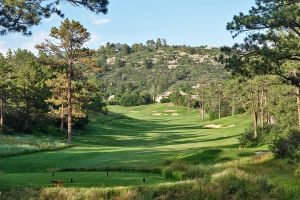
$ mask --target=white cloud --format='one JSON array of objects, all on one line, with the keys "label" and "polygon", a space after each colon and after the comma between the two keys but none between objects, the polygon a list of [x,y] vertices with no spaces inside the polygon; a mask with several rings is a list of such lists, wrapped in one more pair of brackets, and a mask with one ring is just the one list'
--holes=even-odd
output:
[{"label": "white cloud", "polygon": [[30,40],[22,44],[19,48],[23,49],[27,49],[31,51],[36,54],[38,51],[35,47],[35,45],[39,44],[45,41],[45,39],[50,39],[50,35],[49,37],[48,32],[44,31],[40,31],[35,33],[30,37]]},{"label": "white cloud", "polygon": [[40,32],[33,33],[33,35],[29,37],[25,37],[20,34],[13,34],[9,36],[9,43],[6,41],[0,40],[0,52],[4,54],[8,51],[8,49],[14,50],[21,49],[25,49],[29,50],[35,54],[39,53],[38,52],[38,51],[35,47],[35,45],[39,44],[45,41],[45,39],[51,39],[47,32],[45,31],[38,31]]},{"label": "white cloud", "polygon": [[92,24],[100,26],[106,24],[110,23],[111,21],[111,19],[99,19],[95,17],[92,17],[91,20]]},{"label": "white cloud", "polygon": [[[25,37],[20,34],[12,34],[6,37],[9,37],[7,38],[1,38],[0,43],[0,53],[4,54],[5,55],[8,50],[8,49],[17,50],[18,48],[23,49],[27,49],[37,55],[38,51],[35,47],[35,45],[40,44],[46,40],[44,39],[47,39],[53,42],[57,42],[57,41],[49,36],[49,31],[37,31],[39,32],[35,32],[29,37]],[[104,43],[103,39],[100,35],[95,32],[91,32],[91,38],[85,45],[86,47],[93,48],[97,48],[102,44]]]},{"label": "white cloud", "polygon": [[5,55],[8,49],[7,45],[5,41],[0,41],[0,53],[4,54]]},{"label": "white cloud", "polygon": [[91,32],[91,34],[90,38],[92,38],[86,43],[86,47],[87,46],[90,48],[97,48],[101,45],[102,41],[102,37],[95,32]]}]

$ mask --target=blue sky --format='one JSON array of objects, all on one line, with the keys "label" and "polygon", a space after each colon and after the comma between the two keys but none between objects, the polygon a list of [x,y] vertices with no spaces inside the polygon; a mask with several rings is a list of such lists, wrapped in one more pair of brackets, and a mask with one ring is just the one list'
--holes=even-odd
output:
[{"label": "blue sky", "polygon": [[[86,45],[91,48],[97,48],[107,42],[117,42],[130,44],[144,42],[149,39],[165,38],[169,44],[185,44],[193,46],[205,45],[212,46],[232,45],[233,43],[241,41],[242,38],[232,39],[231,35],[225,28],[227,22],[231,21],[232,17],[240,12],[247,12],[254,4],[254,0],[110,0],[109,10],[107,15],[100,14],[96,15],[83,8],[75,8],[63,3],[60,7],[67,17],[81,22],[88,30],[91,34],[91,39]],[[34,45],[40,43],[46,39],[52,26],[59,26],[62,19],[54,15],[53,17],[43,20],[41,25],[32,29],[33,35],[29,37],[18,34],[11,34],[0,37],[0,52],[5,53],[8,48],[14,49],[21,48],[29,49],[35,52]]]}]

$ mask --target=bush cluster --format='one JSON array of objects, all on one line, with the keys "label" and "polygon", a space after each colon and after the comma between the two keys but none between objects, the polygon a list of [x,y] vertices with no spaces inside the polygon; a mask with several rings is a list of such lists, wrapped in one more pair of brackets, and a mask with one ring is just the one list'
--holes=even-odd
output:
[{"label": "bush cluster", "polygon": [[276,157],[281,158],[288,158],[291,162],[296,162],[300,161],[300,130],[296,128],[291,128],[281,127],[273,125],[274,126],[268,125],[270,126],[261,127],[257,128],[257,137],[255,138],[253,133],[253,129],[249,129],[244,132],[238,139],[239,139],[241,145],[247,147],[251,146],[264,145],[268,145],[269,149],[274,153]]},{"label": "bush cluster", "polygon": [[144,105],[149,104],[153,102],[150,94],[142,92],[130,92],[132,93],[127,93],[123,94],[119,100],[120,105],[125,106],[127,107],[132,106]]}]

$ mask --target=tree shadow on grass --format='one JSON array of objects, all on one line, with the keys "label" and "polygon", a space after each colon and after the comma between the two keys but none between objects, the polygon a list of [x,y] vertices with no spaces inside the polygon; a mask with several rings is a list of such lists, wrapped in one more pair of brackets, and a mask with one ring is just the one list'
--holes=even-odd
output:
[{"label": "tree shadow on grass", "polygon": [[218,137],[218,134],[212,136],[212,138],[208,138],[208,134],[201,132],[203,128],[199,125],[191,124],[183,124],[173,125],[156,122],[152,120],[143,120],[132,118],[122,114],[112,113],[107,118],[107,120],[103,119],[96,118],[95,122],[91,122],[87,128],[87,134],[76,136],[74,141],[82,145],[95,145],[104,146],[127,147],[152,147],[166,145],[174,145],[207,142],[230,139],[237,136],[228,136]]}]

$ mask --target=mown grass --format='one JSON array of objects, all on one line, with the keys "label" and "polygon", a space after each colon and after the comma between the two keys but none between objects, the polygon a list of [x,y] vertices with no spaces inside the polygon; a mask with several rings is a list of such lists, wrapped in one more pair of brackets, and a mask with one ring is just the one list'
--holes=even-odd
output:
[{"label": "mown grass", "polygon": [[[198,111],[175,106],[171,104],[154,104],[145,106],[130,107],[110,106],[110,113],[106,116],[93,113],[90,117],[90,122],[85,133],[74,136],[74,147],[56,151],[46,151],[32,154],[0,158],[0,169],[2,178],[0,182],[12,186],[24,177],[23,186],[33,185],[40,188],[23,189],[21,188],[15,189],[22,193],[27,189],[31,195],[36,193],[42,199],[109,199],[113,198],[120,199],[211,199],[269,199],[276,198],[283,194],[293,200],[300,191],[294,186],[300,184],[293,171],[287,169],[293,167],[287,163],[284,169],[274,165],[287,162],[280,160],[266,159],[262,162],[257,162],[256,152],[268,150],[266,146],[244,149],[240,149],[237,138],[250,124],[249,116],[245,115],[240,115],[224,118],[210,122],[200,123]],[[51,172],[62,174],[68,182],[70,175],[80,177],[73,180],[78,181],[76,187],[67,184],[68,189],[52,189],[48,188]],[[141,181],[141,176],[152,177],[153,185],[137,187]],[[110,176],[101,178],[107,169],[114,172],[118,177]],[[226,128],[205,128],[210,124],[216,124]],[[7,195],[11,195],[14,189],[9,189],[4,191]],[[97,187],[113,187],[108,189],[80,187]],[[217,196],[214,191],[218,191],[225,197]],[[224,176],[228,178],[214,179],[213,177]],[[129,186],[133,186],[119,189],[119,186]],[[173,183],[174,179],[180,182]]]},{"label": "mown grass", "polygon": [[[117,181],[120,185],[127,186],[145,185],[161,183],[164,179],[161,175],[157,174],[143,173],[117,172],[113,171],[109,171],[107,176],[107,172],[66,172],[44,173],[18,173],[2,174],[0,177],[0,183],[1,181],[0,189],[12,187],[51,187],[52,185],[51,180],[64,180],[64,187],[75,187],[79,186],[84,187],[89,187],[98,186],[107,187],[114,186]],[[142,180],[145,179],[145,182]]]},{"label": "mown grass", "polygon": [[[108,167],[148,169],[151,168],[163,167],[167,160],[176,160],[192,154],[213,148],[222,148],[222,152],[215,157],[212,156],[209,163],[238,159],[240,154],[249,150],[244,150],[238,149],[238,142],[236,137],[242,132],[249,123],[247,117],[239,116],[222,119],[222,123],[227,123],[236,124],[235,127],[224,129],[211,129],[203,128],[199,121],[198,111],[187,111],[186,108],[174,106],[170,104],[165,105],[153,104],[153,105],[124,108],[125,107],[115,106],[109,107],[111,112],[108,116],[96,115],[90,117],[91,121],[87,128],[85,134],[74,136],[74,147],[58,151],[44,152],[0,159],[0,171],[7,173],[17,173],[21,171],[25,173],[36,172],[44,172],[53,169],[59,170],[69,168],[88,168],[102,169]],[[172,116],[171,113],[164,113],[168,110],[177,110],[178,116]],[[152,111],[161,112],[167,115],[154,116]],[[252,148],[252,152],[257,151]],[[202,162],[206,162],[205,158]]]},{"label": "mown grass", "polygon": [[206,178],[182,181],[145,186],[131,187],[93,188],[76,187],[68,188],[33,188],[5,190],[3,191],[3,195],[10,199],[53,199],[61,200],[90,199],[90,200],[103,199],[152,199],[213,199],[217,200],[222,199],[285,199],[282,192],[272,185],[268,183],[265,179],[248,174],[243,171],[234,168],[230,168],[218,173],[213,174],[211,178]]}]

